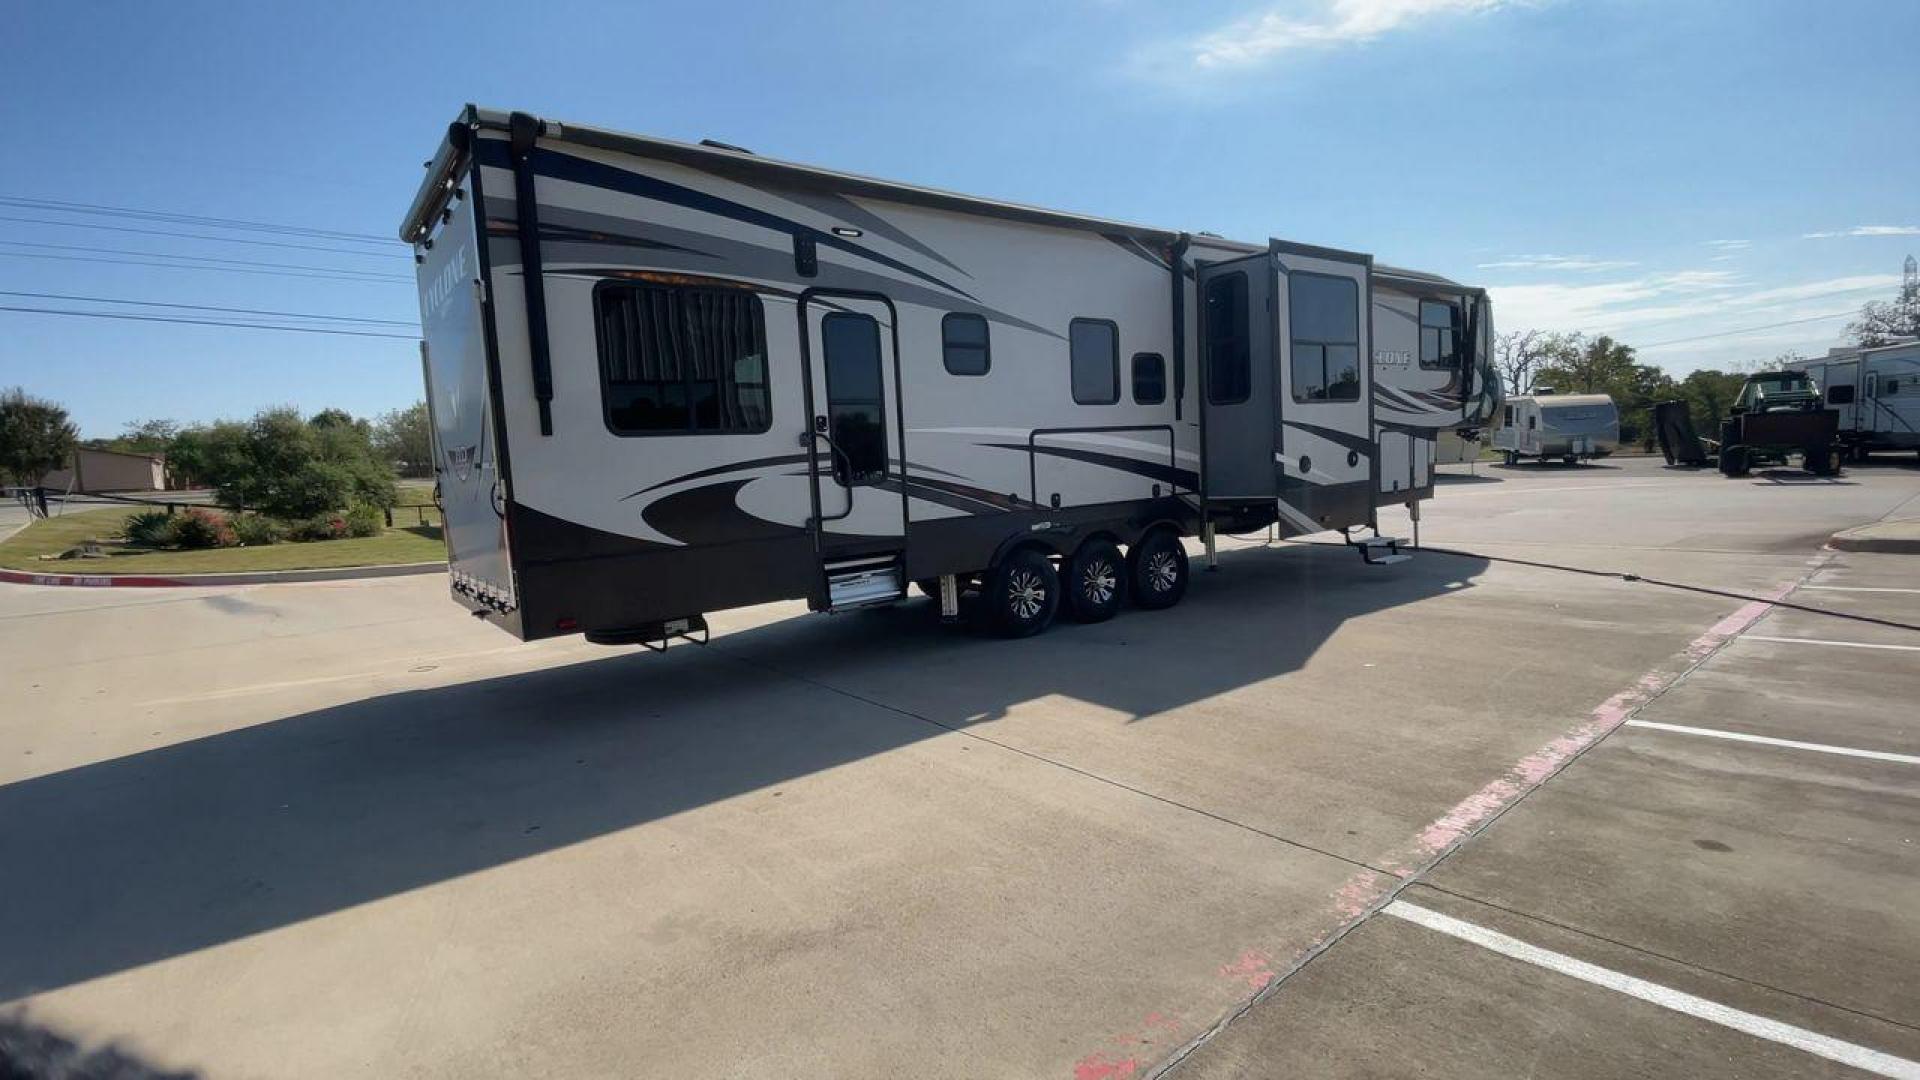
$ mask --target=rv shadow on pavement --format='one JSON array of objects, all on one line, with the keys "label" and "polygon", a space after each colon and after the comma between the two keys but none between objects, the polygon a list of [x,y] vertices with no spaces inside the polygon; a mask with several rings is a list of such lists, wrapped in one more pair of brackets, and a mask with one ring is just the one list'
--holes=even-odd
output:
[{"label": "rv shadow on pavement", "polygon": [[925,600],[869,614],[784,620],[664,654],[629,653],[521,674],[374,697],[0,786],[0,864],[8,876],[0,932],[0,1000],[10,1000],[209,947],[521,859],[931,738],[1052,694],[1113,711],[1112,725],[1151,721],[1159,713],[1296,670],[1349,620],[1470,586],[1483,561],[1437,557],[1376,569],[1340,547],[1284,545],[1221,552],[1222,573],[1196,572],[1186,602],[1166,612],[1128,611],[1104,625],[1059,625],[1037,638],[1006,642],[937,626]]}]

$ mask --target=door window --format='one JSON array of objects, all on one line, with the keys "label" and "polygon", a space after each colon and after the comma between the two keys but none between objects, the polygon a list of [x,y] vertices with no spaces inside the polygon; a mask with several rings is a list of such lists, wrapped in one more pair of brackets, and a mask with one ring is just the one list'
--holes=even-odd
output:
[{"label": "door window", "polygon": [[1236,272],[1213,278],[1206,286],[1204,313],[1206,338],[1205,359],[1207,366],[1207,398],[1210,405],[1232,405],[1247,401],[1251,394],[1250,333],[1248,311],[1248,282],[1244,273]]},{"label": "door window", "polygon": [[884,481],[887,471],[885,400],[879,325],[874,318],[862,314],[834,313],[823,318],[821,331],[824,358],[829,435],[837,451],[831,454],[834,479],[845,487]]}]

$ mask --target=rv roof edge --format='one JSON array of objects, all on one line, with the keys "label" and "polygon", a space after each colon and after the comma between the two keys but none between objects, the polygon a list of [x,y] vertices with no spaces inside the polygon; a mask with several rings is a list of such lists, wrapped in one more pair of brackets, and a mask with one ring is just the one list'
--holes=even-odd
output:
[{"label": "rv roof edge", "polygon": [[[722,175],[774,177],[798,187],[877,197],[908,204],[987,214],[1021,222],[1116,233],[1169,245],[1179,237],[1178,231],[970,195],[702,145],[547,120],[542,137],[552,141],[669,160]],[[510,112],[470,106],[472,120],[481,128],[504,132],[510,129]]]}]

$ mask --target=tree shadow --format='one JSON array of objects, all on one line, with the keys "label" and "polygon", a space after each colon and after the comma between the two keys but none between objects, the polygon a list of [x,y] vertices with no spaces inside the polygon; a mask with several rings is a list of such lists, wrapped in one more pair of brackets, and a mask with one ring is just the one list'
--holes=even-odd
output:
[{"label": "tree shadow", "polygon": [[177,1080],[196,1080],[195,1072],[165,1070],[112,1043],[90,1049],[57,1030],[31,1020],[25,1008],[0,1012],[0,1077],[4,1080]]},{"label": "tree shadow", "polygon": [[1436,557],[1380,569],[1335,546],[1291,545],[1223,551],[1219,575],[1196,570],[1188,600],[1168,612],[1130,612],[1099,626],[1061,625],[1034,639],[1008,642],[940,627],[923,599],[868,614],[786,620],[657,655],[635,651],[519,674],[372,697],[0,786],[0,853],[6,917],[0,920],[0,1000],[14,999],[206,948],[563,847],[911,744],[1053,694],[1103,706],[1132,722],[1298,669],[1348,620],[1469,587],[1485,561]]}]

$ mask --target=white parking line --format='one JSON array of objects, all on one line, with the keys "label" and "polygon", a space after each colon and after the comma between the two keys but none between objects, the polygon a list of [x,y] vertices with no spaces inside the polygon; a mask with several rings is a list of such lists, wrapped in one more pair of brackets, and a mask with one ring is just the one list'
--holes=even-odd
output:
[{"label": "white parking line", "polygon": [[1511,937],[1401,900],[1381,909],[1388,914],[1513,958],[1669,1009],[1882,1076],[1913,1080],[1920,1080],[1920,1063],[1908,1060],[1740,1010],[1528,944]]},{"label": "white parking line", "polygon": [[1627,721],[1625,726],[1715,738],[1870,759],[1920,765],[1920,756],[1852,748],[1719,730],[1634,719]]},{"label": "white parking line", "polygon": [[1920,645],[1909,645],[1870,643],[1794,637],[1784,637],[1749,634],[1743,636],[1743,640],[1769,642],[1787,644],[1803,644],[1900,651],[1920,652]]},{"label": "white parking line", "polygon": [[1801,589],[1828,591],[1909,594],[1920,594],[1920,588],[1875,587],[1842,586],[1828,585],[1803,585]]}]

